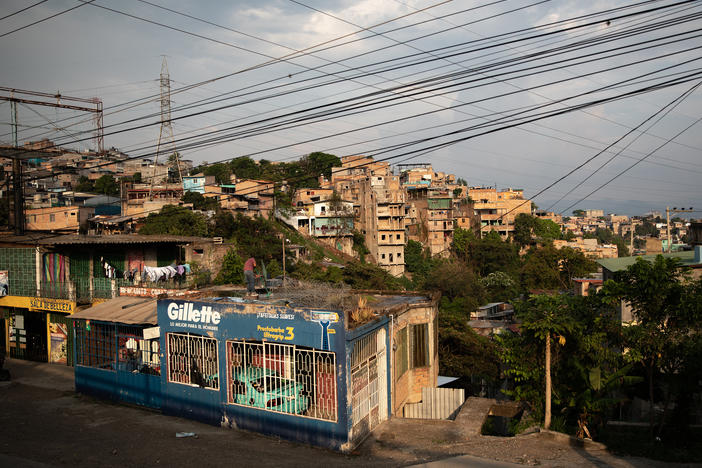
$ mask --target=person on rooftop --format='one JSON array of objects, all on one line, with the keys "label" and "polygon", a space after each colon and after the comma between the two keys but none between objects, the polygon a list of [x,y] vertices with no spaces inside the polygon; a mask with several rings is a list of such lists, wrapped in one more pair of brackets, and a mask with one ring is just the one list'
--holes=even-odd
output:
[{"label": "person on rooftop", "polygon": [[256,261],[252,256],[245,262],[244,269],[244,273],[247,286],[247,291],[250,295],[255,292],[255,279],[254,268],[257,266]]}]

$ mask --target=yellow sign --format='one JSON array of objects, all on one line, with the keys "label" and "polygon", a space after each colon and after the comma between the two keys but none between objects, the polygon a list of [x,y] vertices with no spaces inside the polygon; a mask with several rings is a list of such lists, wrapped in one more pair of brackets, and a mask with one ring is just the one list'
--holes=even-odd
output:
[{"label": "yellow sign", "polygon": [[279,327],[265,326],[257,325],[257,331],[263,332],[263,337],[266,339],[271,339],[276,341],[283,340],[293,340],[295,336],[294,331],[294,327]]},{"label": "yellow sign", "polygon": [[76,304],[75,302],[63,299],[41,298],[18,296],[5,296],[0,298],[0,306],[11,307],[24,308],[32,310],[36,310],[67,313],[74,313]]}]

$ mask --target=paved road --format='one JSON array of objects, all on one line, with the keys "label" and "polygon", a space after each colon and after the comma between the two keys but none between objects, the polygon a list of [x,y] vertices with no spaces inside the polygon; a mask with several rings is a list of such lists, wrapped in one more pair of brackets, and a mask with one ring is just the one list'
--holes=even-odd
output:
[{"label": "paved road", "polygon": [[[636,467],[660,467],[666,464],[640,459],[616,457],[604,451],[589,452],[555,440],[548,440],[537,434],[513,438],[477,436],[466,437],[456,422],[394,418],[384,423],[353,454],[343,454],[238,430],[225,429],[134,407],[115,404],[74,393],[73,369],[63,366],[32,363],[8,359],[5,364],[12,374],[13,382],[0,382],[0,467],[132,467],[178,467],[241,466],[274,467],[282,466],[404,466],[424,463],[427,467],[515,467],[512,462],[562,468],[574,466],[631,468]],[[198,437],[176,438],[176,432],[194,432]]]},{"label": "paved road", "polygon": [[[171,467],[214,466],[351,466],[398,466],[424,461],[432,458],[407,452],[401,457],[382,455],[383,449],[370,442],[369,448],[347,455],[237,430],[224,429],[139,408],[119,405],[74,393],[72,368],[7,359],[5,367],[12,373],[12,382],[0,382],[0,466],[37,468],[52,466],[90,467],[97,466],[167,466]],[[194,432],[198,437],[176,438],[176,432]],[[433,454],[434,460],[446,454],[439,452]],[[485,466],[511,466],[490,464]]]}]

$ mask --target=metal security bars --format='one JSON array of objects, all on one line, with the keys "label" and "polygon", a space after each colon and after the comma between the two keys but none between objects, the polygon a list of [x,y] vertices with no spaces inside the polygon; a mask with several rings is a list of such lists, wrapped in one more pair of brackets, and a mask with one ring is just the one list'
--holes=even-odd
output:
[{"label": "metal security bars", "polygon": [[248,406],[270,411],[332,421],[337,421],[335,353],[285,344],[242,340],[227,342],[228,394],[228,403]]},{"label": "metal security bars", "polygon": [[160,374],[159,344],[158,339],[148,340],[143,339],[143,329],[137,326],[119,325],[112,323],[99,323],[87,321],[76,321],[75,329],[76,351],[76,365],[99,368],[114,371],[152,374],[156,375]]},{"label": "metal security bars", "polygon": [[377,353],[377,337],[375,333],[363,337],[354,343],[353,349],[351,355],[351,367],[353,368],[372,357]]},{"label": "metal security bars", "polygon": [[116,370],[116,347],[115,324],[90,323],[89,321],[79,321],[75,328],[76,348],[76,364],[91,367],[99,368],[114,371]]},{"label": "metal security bars", "polygon": [[395,351],[395,380],[399,380],[409,368],[408,361],[408,327],[405,327],[397,332],[395,343],[396,348]]},{"label": "metal security bars", "polygon": [[355,342],[351,356],[351,370],[352,426],[354,439],[362,437],[378,425],[380,421],[378,368],[378,331],[361,338]]},{"label": "metal security bars", "polygon": [[189,334],[167,333],[167,340],[168,378],[170,382],[193,385],[215,390],[219,390],[219,374],[217,344],[217,339],[196,335]]},{"label": "metal security bars", "polygon": [[118,365],[119,369],[129,372],[137,372],[158,375],[160,374],[159,343],[158,339],[143,340],[143,329],[127,326],[117,326],[118,360]]},{"label": "metal security bars", "polygon": [[411,367],[413,368],[429,366],[428,328],[428,324],[424,324],[410,325],[411,337]]}]

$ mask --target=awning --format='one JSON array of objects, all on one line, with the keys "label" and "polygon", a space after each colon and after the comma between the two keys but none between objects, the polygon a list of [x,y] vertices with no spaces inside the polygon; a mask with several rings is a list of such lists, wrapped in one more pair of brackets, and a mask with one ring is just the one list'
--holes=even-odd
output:
[{"label": "awning", "polygon": [[149,298],[125,296],[120,296],[89,308],[75,313],[70,316],[73,319],[93,320],[126,324],[148,324],[157,325],[157,299],[153,298]]}]

